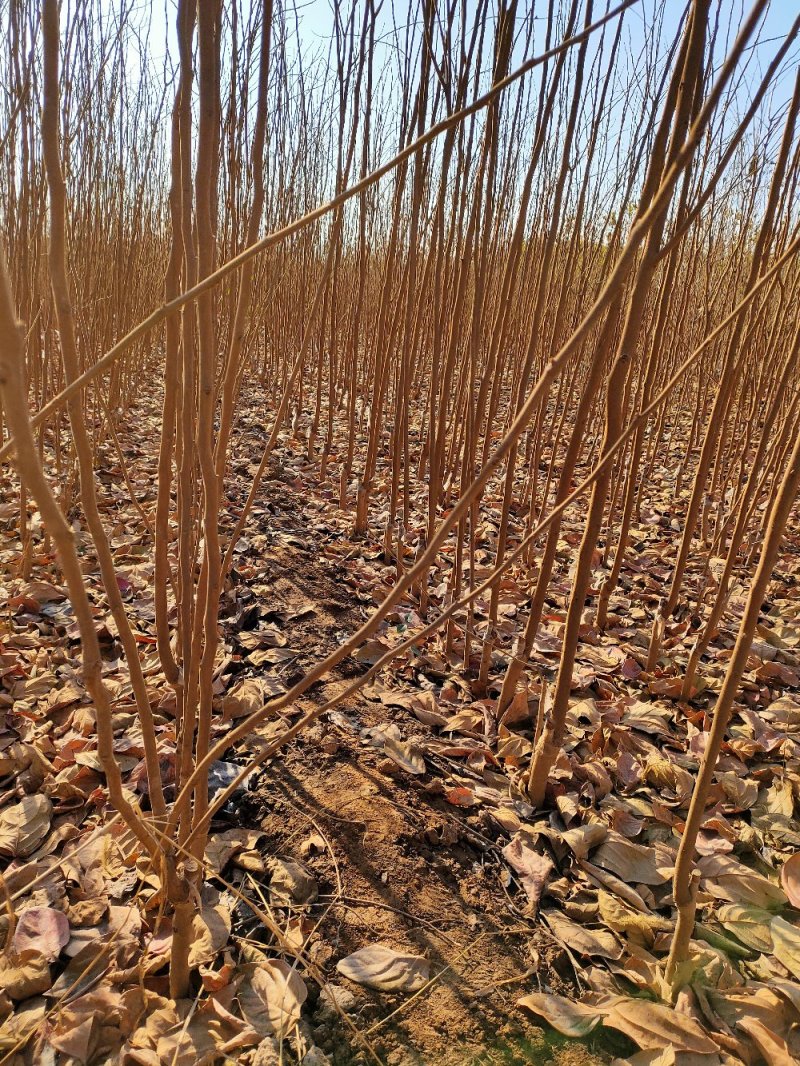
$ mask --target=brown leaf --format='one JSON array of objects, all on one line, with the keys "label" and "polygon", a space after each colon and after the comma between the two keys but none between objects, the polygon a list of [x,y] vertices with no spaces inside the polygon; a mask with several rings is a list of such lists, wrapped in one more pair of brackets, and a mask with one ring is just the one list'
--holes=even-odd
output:
[{"label": "brown leaf", "polygon": [[669,789],[681,803],[687,802],[691,796],[693,785],[693,779],[690,773],[672,762],[655,755],[650,755],[645,762],[643,769],[643,778],[647,783],[655,786],[660,789]]},{"label": "brown leaf", "polygon": [[709,1055],[701,1055],[693,1053],[677,1051],[672,1047],[667,1048],[651,1049],[638,1052],[624,1059],[615,1059],[610,1066],[721,1066],[721,1060],[719,1054]]},{"label": "brown leaf", "polygon": [[737,811],[742,811],[750,808],[756,803],[758,796],[758,786],[756,782],[742,777],[733,772],[723,772],[717,771],[715,777],[730,805]]},{"label": "brown leaf", "polygon": [[8,1016],[0,1027],[0,1050],[9,1051],[22,1045],[42,1023],[46,1015],[47,1005],[45,1000],[41,997],[36,997],[20,1004],[15,1011]]},{"label": "brown leaf", "polygon": [[774,917],[769,925],[773,943],[773,954],[792,974],[796,979],[800,981],[800,928],[779,917]]},{"label": "brown leaf", "polygon": [[795,1056],[790,1053],[788,1046],[784,1040],[765,1026],[762,1022],[754,1018],[741,1018],[738,1023],[738,1027],[746,1031],[760,1051],[769,1066],[796,1066],[797,1060]]},{"label": "brown leaf", "polygon": [[97,983],[111,966],[115,953],[114,949],[115,945],[107,943],[102,940],[95,940],[87,944],[71,959],[66,968],[53,985],[50,994],[55,997],[73,999],[86,993]]},{"label": "brown leaf", "polygon": [[663,1004],[634,998],[618,997],[614,1001],[604,1021],[605,1025],[619,1030],[643,1049],[655,1049],[671,1047],[675,1050],[700,1054],[716,1054],[719,1048],[694,1019]]},{"label": "brown leaf", "polygon": [[227,720],[245,717],[259,710],[265,702],[263,686],[260,681],[254,678],[248,678],[233,687],[224,697],[222,701],[223,717]]},{"label": "brown leaf", "polygon": [[414,744],[393,738],[387,737],[384,747],[385,754],[394,762],[409,773],[415,775],[424,774],[426,770],[425,761],[421,751]]},{"label": "brown leaf", "polygon": [[457,786],[445,791],[444,796],[445,801],[452,805],[464,807],[475,806],[478,802],[473,793],[469,788],[462,786]]},{"label": "brown leaf", "polygon": [[307,990],[304,982],[296,970],[283,960],[270,960],[258,965],[252,965],[247,968],[248,979],[239,990],[238,998],[244,1019],[260,1036],[275,1035],[282,1039],[290,1033],[300,1019],[302,1006],[307,997]]},{"label": "brown leaf", "polygon": [[86,1063],[94,1056],[97,1040],[98,1016],[94,1014],[81,1015],[73,1011],[66,1010],[61,1012],[58,1026],[49,1034],[48,1042],[69,1059],[78,1063]]},{"label": "brown leaf", "polygon": [[702,877],[701,886],[717,898],[731,902],[751,903],[758,907],[774,910],[786,904],[786,897],[781,888],[729,855],[717,854],[700,858],[697,865]]},{"label": "brown leaf", "polygon": [[570,1000],[558,995],[543,993],[532,993],[518,1000],[517,1005],[525,1008],[543,1018],[555,1029],[566,1036],[578,1039],[586,1036],[596,1028],[604,1016],[604,1011],[598,1007]]},{"label": "brown leaf", "polygon": [[29,949],[14,955],[0,955],[0,988],[13,1000],[24,1000],[49,990],[52,984],[49,964],[42,953]]},{"label": "brown leaf", "polygon": [[252,850],[260,838],[264,835],[261,831],[243,828],[235,828],[215,835],[209,839],[206,846],[205,857],[207,864],[216,872],[221,872],[233,856],[244,850]]},{"label": "brown leaf", "polygon": [[193,938],[189,956],[189,964],[192,968],[211,961],[228,942],[231,929],[231,913],[221,904],[211,905],[207,904],[203,906],[199,914],[195,915],[193,921]]},{"label": "brown leaf", "polygon": [[20,585],[19,595],[32,598],[42,604],[64,601],[67,597],[66,591],[62,588],[54,585],[50,582],[38,580],[31,580]]},{"label": "brown leaf", "polygon": [[62,912],[46,907],[33,907],[20,914],[14,933],[13,943],[16,952],[21,954],[26,950],[32,950],[39,953],[49,962],[54,961],[69,941],[70,937],[70,928],[68,919]]},{"label": "brown leaf", "polygon": [[600,889],[598,896],[599,911],[603,921],[616,932],[624,933],[651,946],[657,933],[671,930],[671,923],[656,915],[643,913],[629,906],[616,897]]},{"label": "brown leaf", "polygon": [[353,658],[362,663],[373,665],[379,661],[391,648],[376,638],[368,641],[353,653]]},{"label": "brown leaf", "polygon": [[772,953],[772,937],[770,933],[770,924],[773,916],[770,911],[747,904],[729,904],[719,908],[717,915],[718,921],[743,944],[756,951],[764,953]]},{"label": "brown leaf", "polygon": [[608,834],[608,828],[604,825],[594,821],[567,831],[562,834],[562,838],[578,858],[584,859],[588,858],[590,850],[603,842]]},{"label": "brown leaf", "polygon": [[572,951],[582,955],[595,956],[615,960],[621,957],[623,948],[610,931],[601,929],[592,929],[574,922],[557,911],[551,910],[541,912],[555,936]]},{"label": "brown leaf", "polygon": [[52,803],[46,796],[39,794],[24,797],[22,801],[7,808],[0,813],[0,853],[17,857],[26,857],[34,851],[44,839],[50,828],[52,812]]},{"label": "brown leaf", "polygon": [[593,864],[610,870],[626,883],[657,885],[667,882],[670,878],[671,871],[661,866],[655,849],[634,843],[615,833],[611,833],[608,839],[593,856]]},{"label": "brown leaf", "polygon": [[363,947],[337,963],[338,972],[353,981],[384,991],[404,992],[408,993],[418,991],[429,980],[429,964],[426,958],[397,951],[389,946],[374,944]]},{"label": "brown leaf", "polygon": [[528,897],[530,909],[534,909],[537,905],[553,867],[552,859],[540,854],[525,844],[519,833],[512,840],[502,851],[503,857],[520,876],[520,882]]},{"label": "brown leaf", "polygon": [[800,852],[793,855],[786,861],[781,869],[781,884],[792,906],[800,908]]},{"label": "brown leaf", "polygon": [[302,905],[313,902],[318,897],[318,888],[316,880],[310,870],[301,863],[277,858],[270,858],[267,862],[267,869],[272,873],[269,887],[271,899],[280,905],[286,906],[292,903]]}]

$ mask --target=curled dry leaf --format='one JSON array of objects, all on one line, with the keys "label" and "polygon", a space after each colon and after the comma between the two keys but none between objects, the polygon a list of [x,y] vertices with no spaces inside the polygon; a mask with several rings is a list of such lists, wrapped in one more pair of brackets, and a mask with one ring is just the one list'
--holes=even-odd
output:
[{"label": "curled dry leaf", "polygon": [[702,857],[697,864],[701,874],[701,888],[709,892],[717,898],[734,903],[747,903],[769,910],[776,910],[786,904],[786,897],[782,889],[731,856],[718,854]]},{"label": "curled dry leaf", "polygon": [[613,895],[602,890],[598,894],[598,903],[601,917],[608,926],[616,932],[625,934],[640,942],[652,946],[657,932],[664,932],[672,930],[672,923],[656,915],[642,912],[631,907]]},{"label": "curled dry leaf", "polygon": [[24,796],[20,802],[7,808],[0,813],[0,853],[17,857],[26,857],[34,851],[44,839],[50,828],[52,813],[52,803],[45,795]]},{"label": "curled dry leaf", "polygon": [[397,951],[385,945],[375,944],[363,947],[337,963],[338,972],[353,981],[382,991],[403,992],[409,993],[419,990],[428,981],[430,968],[426,958]]},{"label": "curled dry leaf", "polygon": [[647,783],[655,786],[660,790],[669,789],[681,803],[685,803],[690,798],[694,782],[690,773],[672,762],[655,755],[650,755],[643,768],[642,777]]},{"label": "curled dry leaf", "polygon": [[389,646],[377,639],[369,640],[353,652],[353,658],[360,662],[371,666],[378,662],[387,652],[391,650]]},{"label": "curled dry leaf", "polygon": [[318,888],[316,880],[309,870],[301,863],[289,860],[270,858],[266,864],[271,876],[269,887],[271,897],[274,902],[284,906],[292,904],[302,905],[311,903],[318,898]]},{"label": "curled dry leaf", "polygon": [[374,690],[373,691],[384,705],[402,707],[413,713],[419,721],[426,725],[436,728],[443,728],[447,722],[447,715],[439,710],[435,695],[432,691],[406,692],[399,690]]},{"label": "curled dry leaf", "polygon": [[231,932],[231,914],[223,905],[203,905],[199,914],[195,914],[193,921],[193,938],[189,956],[189,967],[196,967],[204,963],[210,962],[227,943]]},{"label": "curled dry leaf", "polygon": [[384,747],[385,754],[394,762],[409,773],[415,775],[424,774],[426,769],[424,757],[418,747],[411,743],[387,737]]},{"label": "curled dry leaf", "polygon": [[601,929],[591,929],[575,922],[554,910],[541,912],[555,937],[575,952],[582,955],[595,956],[615,960],[622,956],[622,947],[610,931]]},{"label": "curled dry leaf", "polygon": [[756,1018],[742,1018],[738,1024],[750,1037],[761,1053],[768,1066],[797,1066],[797,1057],[791,1053],[786,1041]]},{"label": "curled dry leaf", "polygon": [[770,931],[770,925],[773,915],[768,911],[748,904],[728,904],[718,909],[716,916],[727,932],[731,934],[744,945],[753,950],[765,953],[772,953],[772,937]]},{"label": "curled dry leaf", "polygon": [[28,1000],[20,1005],[15,1011],[6,1017],[0,1029],[0,1050],[9,1051],[22,1045],[42,1023],[45,1017],[47,1006],[46,1000],[40,996]]},{"label": "curled dry leaf", "polygon": [[308,997],[305,983],[296,970],[284,960],[277,959],[246,967],[245,979],[238,991],[238,998],[244,1020],[261,1036],[274,1035],[282,1039],[290,1033],[300,1019],[302,1007]]},{"label": "curled dry leaf", "polygon": [[655,1049],[672,1048],[679,1051],[703,1055],[717,1054],[718,1046],[706,1034],[699,1024],[692,1018],[664,1004],[626,997],[616,997],[612,1002],[608,1013],[604,1020],[604,1025],[617,1029],[643,1049]]},{"label": "curled dry leaf", "polygon": [[261,831],[244,828],[235,828],[215,835],[210,838],[206,846],[205,859],[210,868],[216,872],[221,872],[233,856],[243,851],[250,851],[254,850],[259,839],[264,835]]},{"label": "curled dry leaf", "polygon": [[71,1061],[78,1063],[86,1063],[93,1057],[96,1049],[100,1015],[66,1009],[61,1011],[57,1023],[51,1029],[48,1035],[48,1042]]},{"label": "curled dry leaf", "polygon": [[517,834],[507,846],[501,850],[504,858],[519,876],[520,882],[527,895],[531,909],[536,907],[551,873],[554,867],[550,858],[535,851],[524,842],[521,835]]},{"label": "curled dry leaf", "polygon": [[211,997],[195,1010],[191,1000],[170,1001],[154,996],[138,1017],[145,1019],[143,1024],[132,1033],[123,1052],[122,1060],[147,1066],[197,1066],[201,1063],[238,1060],[232,1053],[241,1047],[256,1043],[258,1036],[255,1030],[225,1009],[217,999]]},{"label": "curled dry leaf", "polygon": [[71,959],[67,966],[53,985],[48,995],[61,999],[72,1000],[88,992],[103,976],[109,969],[114,961],[115,949],[116,945],[102,940],[94,940],[84,945]]},{"label": "curled dry leaf", "polygon": [[578,864],[585,873],[591,883],[608,891],[622,900],[635,909],[645,914],[649,913],[650,909],[637,891],[614,874],[585,860],[578,860]]},{"label": "curled dry leaf", "polygon": [[572,1001],[558,995],[543,993],[533,993],[518,1000],[517,1005],[525,1008],[546,1020],[550,1026],[566,1036],[577,1038],[585,1037],[596,1028],[603,1018],[603,1013],[597,1006]]},{"label": "curled dry leaf", "polygon": [[33,580],[25,582],[21,585],[18,591],[19,595],[34,599],[40,604],[54,603],[64,601],[67,597],[66,591],[63,588],[56,586],[49,582],[41,580]]},{"label": "curled dry leaf", "polygon": [[722,1061],[719,1054],[707,1055],[699,1055],[694,1053],[677,1051],[672,1047],[667,1048],[641,1051],[627,1058],[613,1060],[612,1066],[721,1066]]},{"label": "curled dry leaf", "polygon": [[608,834],[608,827],[598,822],[591,822],[566,831],[562,834],[562,838],[578,858],[587,859],[592,848],[602,844]]},{"label": "curled dry leaf", "polygon": [[49,964],[42,954],[35,950],[27,949],[21,953],[13,955],[0,954],[0,988],[13,1000],[25,1000],[49,990],[52,984]]},{"label": "curled dry leaf", "polygon": [[254,678],[248,678],[233,687],[222,700],[223,714],[226,720],[244,717],[255,712],[261,708],[265,701],[264,690],[260,681]]},{"label": "curled dry leaf", "polygon": [[444,799],[453,806],[466,807],[474,806],[479,802],[470,788],[462,786],[457,786],[445,791],[444,795]]},{"label": "curled dry leaf", "polygon": [[742,811],[750,808],[756,803],[758,796],[758,786],[756,782],[742,777],[733,772],[722,772],[718,771],[715,776],[718,783],[728,802],[725,806],[731,806],[737,811]]}]

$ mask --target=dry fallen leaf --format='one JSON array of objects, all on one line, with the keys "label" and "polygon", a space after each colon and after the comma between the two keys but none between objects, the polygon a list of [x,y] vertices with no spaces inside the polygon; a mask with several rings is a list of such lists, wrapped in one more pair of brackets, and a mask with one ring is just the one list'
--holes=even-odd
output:
[{"label": "dry fallen leaf", "polygon": [[13,942],[15,951],[20,954],[28,949],[39,953],[49,962],[54,961],[69,941],[70,937],[70,926],[66,915],[59,911],[46,907],[32,907],[20,914],[15,930]]},{"label": "dry fallen leaf", "polygon": [[247,965],[244,980],[237,994],[244,1019],[260,1036],[275,1035],[282,1039],[289,1034],[300,1019],[302,1006],[307,997],[307,990],[304,982],[295,969],[282,959]]},{"label": "dry fallen leaf", "polygon": [[194,915],[192,942],[189,957],[189,964],[192,968],[211,961],[227,943],[231,932],[231,913],[221,904],[211,905],[203,905],[200,913]]},{"label": "dry fallen leaf", "polygon": [[363,947],[337,963],[337,971],[351,980],[383,991],[406,992],[416,992],[429,980],[429,964],[426,958],[397,951],[389,946],[374,944]]},{"label": "dry fallen leaf", "polygon": [[226,720],[249,716],[261,708],[265,701],[264,689],[260,681],[254,678],[247,678],[228,691],[222,700],[223,715]]},{"label": "dry fallen leaf", "polygon": [[738,1023],[739,1028],[743,1029],[751,1038],[761,1053],[768,1066],[796,1066],[797,1058],[791,1053],[787,1044],[784,1040],[756,1018],[741,1018]]},{"label": "dry fallen leaf", "polygon": [[697,865],[701,875],[701,887],[717,898],[736,903],[749,903],[768,910],[775,910],[786,904],[786,897],[782,889],[731,856],[717,854],[700,857]]},{"label": "dry fallen leaf", "polygon": [[562,838],[578,858],[587,859],[592,848],[602,844],[608,834],[608,827],[600,823],[591,822],[566,831],[562,834]]},{"label": "dry fallen leaf", "polygon": [[234,828],[210,837],[206,846],[205,859],[210,868],[216,872],[221,872],[234,855],[242,851],[253,851],[259,839],[264,835],[262,831],[245,828]]},{"label": "dry fallen leaf", "polygon": [[549,877],[553,869],[553,863],[551,859],[535,851],[524,842],[521,835],[517,834],[507,846],[502,849],[503,857],[516,872],[519,876],[520,882],[528,897],[530,908],[536,907]]},{"label": "dry fallen leaf", "polygon": [[622,996],[591,994],[576,1003],[558,995],[536,993],[520,999],[517,1004],[524,1006],[543,1017],[555,1028],[566,1035],[577,1037],[588,1035],[599,1023],[618,1030],[643,1049],[671,1049],[702,1055],[714,1055],[719,1049],[695,1020],[661,1003]]},{"label": "dry fallen leaf", "polygon": [[773,943],[773,952],[775,956],[792,974],[796,979],[800,981],[800,928],[779,917],[774,917],[769,925]]},{"label": "dry fallen leaf", "polygon": [[679,1051],[672,1047],[657,1049],[651,1049],[640,1051],[624,1059],[614,1059],[611,1066],[721,1066],[722,1061],[719,1054],[707,1055],[700,1055],[693,1053]]},{"label": "dry fallen leaf", "polygon": [[46,796],[39,794],[25,797],[20,802],[4,809],[0,814],[0,853],[17,857],[26,857],[34,851],[44,839],[50,828],[52,813],[52,803]]},{"label": "dry fallen leaf", "polygon": [[718,1046],[694,1019],[664,1004],[626,997],[615,997],[604,1020],[604,1025],[617,1029],[643,1049],[656,1049],[671,1048],[680,1051],[704,1055],[717,1054]]},{"label": "dry fallen leaf", "polygon": [[384,752],[390,759],[409,773],[416,775],[424,774],[426,769],[424,757],[419,749],[411,743],[387,737],[384,747]]},{"label": "dry fallen leaf", "polygon": [[0,987],[12,1000],[24,1000],[42,993],[50,989],[52,982],[49,965],[43,954],[35,950],[27,949],[21,953],[13,955],[4,954],[0,955]]},{"label": "dry fallen leaf", "polygon": [[781,884],[792,906],[796,907],[800,907],[800,852],[798,852],[788,858],[781,869]]},{"label": "dry fallen leaf", "polygon": [[543,1018],[557,1031],[569,1037],[578,1038],[585,1037],[596,1028],[605,1013],[595,1006],[573,1001],[558,995],[543,993],[532,993],[518,1000],[516,1005],[524,1007]]},{"label": "dry fallen leaf", "polygon": [[608,838],[595,853],[592,860],[595,865],[610,870],[626,883],[657,885],[667,882],[670,877],[670,871],[659,865],[658,856],[654,848],[634,843],[616,833],[610,833]]},{"label": "dry fallen leaf", "polygon": [[716,914],[717,919],[729,933],[733,934],[741,943],[755,951],[767,953],[772,952],[772,937],[770,933],[770,925],[773,915],[769,911],[747,904],[728,904],[719,908]]},{"label": "dry fallen leaf", "polygon": [[0,1048],[4,1051],[11,1051],[25,1042],[28,1038],[43,1022],[47,1009],[47,1002],[40,995],[20,1004],[15,1011],[6,1017],[0,1029]]},{"label": "dry fallen leaf", "polygon": [[555,936],[572,951],[582,955],[595,956],[615,960],[621,957],[623,948],[610,931],[601,929],[592,929],[571,920],[554,909],[540,912]]},{"label": "dry fallen leaf", "polygon": [[300,862],[271,857],[267,860],[266,867],[271,875],[269,886],[270,896],[273,902],[281,906],[296,905],[304,905],[312,902],[318,898],[318,886],[315,878],[308,868]]},{"label": "dry fallen leaf", "polygon": [[657,933],[671,930],[672,923],[654,914],[644,913],[629,906],[624,902],[611,894],[601,890],[598,894],[598,902],[601,918],[614,932],[623,933],[651,946]]}]

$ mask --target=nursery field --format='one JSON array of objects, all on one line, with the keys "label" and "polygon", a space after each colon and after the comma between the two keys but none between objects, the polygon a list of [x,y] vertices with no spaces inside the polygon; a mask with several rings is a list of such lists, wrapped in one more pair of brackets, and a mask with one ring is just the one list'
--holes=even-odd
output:
[{"label": "nursery field", "polygon": [[0,116],[0,1062],[19,1065],[515,1066],[790,1066],[800,1055],[800,19],[763,0],[741,10],[724,0],[517,3],[348,0],[288,6],[281,0],[169,0],[162,11],[123,0],[5,0]]}]

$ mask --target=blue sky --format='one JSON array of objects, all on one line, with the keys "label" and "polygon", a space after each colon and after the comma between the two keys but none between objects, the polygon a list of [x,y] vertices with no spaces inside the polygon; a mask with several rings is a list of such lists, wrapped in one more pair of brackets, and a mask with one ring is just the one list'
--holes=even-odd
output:
[{"label": "blue sky", "polygon": [[[121,4],[130,7],[137,21],[146,17],[149,10],[152,21],[150,48],[153,59],[160,60],[168,48],[174,54],[174,29],[176,0],[101,0],[101,7],[108,13],[119,11]],[[304,46],[311,52],[325,52],[330,38],[333,22],[333,7],[330,0],[298,0],[295,6],[297,22]],[[765,19],[760,50],[764,55],[771,55],[774,42],[784,37],[798,11],[795,0],[771,0]],[[640,47],[644,39],[645,21],[652,21],[657,0],[642,0],[625,15],[632,48]],[[685,7],[684,0],[665,0],[665,36],[672,36]],[[398,27],[404,24],[404,4],[391,0],[384,0],[381,16],[387,30],[391,27],[392,13]],[[750,5],[737,0],[720,0],[721,10],[726,17],[729,12],[739,23]],[[467,9],[474,11],[474,0],[468,0]],[[541,10],[546,12],[546,4],[540,3]],[[791,71],[783,80],[791,81]],[[597,2],[594,6],[599,13],[601,5]],[[524,12],[527,6],[523,3],[519,9]]]}]

